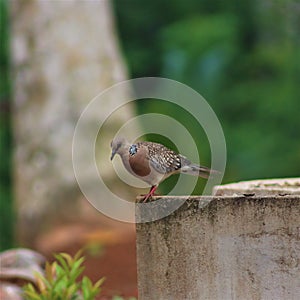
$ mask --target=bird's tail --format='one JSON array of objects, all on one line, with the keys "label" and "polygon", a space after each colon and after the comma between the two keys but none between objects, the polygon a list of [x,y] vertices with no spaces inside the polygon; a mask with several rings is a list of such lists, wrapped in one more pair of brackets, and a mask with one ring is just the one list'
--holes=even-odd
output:
[{"label": "bird's tail", "polygon": [[192,163],[187,159],[186,158],[182,158],[182,166],[180,170],[181,172],[182,173],[195,176],[199,176],[205,178],[207,178],[212,175],[212,176],[220,174],[220,172],[209,168],[204,166],[200,166]]}]

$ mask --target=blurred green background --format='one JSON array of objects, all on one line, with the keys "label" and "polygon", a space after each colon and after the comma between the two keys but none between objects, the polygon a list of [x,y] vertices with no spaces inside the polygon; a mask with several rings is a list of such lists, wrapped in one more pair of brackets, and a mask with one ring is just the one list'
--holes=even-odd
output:
[{"label": "blurred green background", "polygon": [[11,126],[10,122],[11,118],[10,110],[11,92],[11,83],[9,79],[9,47],[8,18],[7,1],[0,1],[0,251],[8,248],[13,245],[13,226],[14,222],[13,213],[12,182],[12,175],[11,177],[12,170],[11,166],[12,150],[12,143]]},{"label": "blurred green background", "polygon": [[[116,21],[124,54],[132,78],[144,76],[161,76],[176,80],[186,84],[198,91],[209,103],[217,115],[223,128],[227,144],[227,167],[224,182],[262,178],[299,176],[300,166],[300,40],[300,4],[294,1],[242,1],[234,0],[222,1],[196,0],[152,1],[142,2],[137,0],[125,1],[115,0]],[[176,108],[165,104],[161,101],[148,101],[137,101],[137,113],[159,112],[171,115],[185,124],[195,139],[201,154],[201,162],[209,166],[210,149],[204,133],[196,122],[187,122],[188,117]],[[175,178],[171,177],[161,188],[165,192],[173,186]],[[200,180],[194,193],[199,193],[205,182]],[[162,138],[161,141],[170,146],[172,145]],[[160,140],[156,135],[155,140]]]},{"label": "blurred green background", "polygon": [[[298,176],[300,169],[300,57],[300,8],[296,1],[244,1],[232,0],[224,1],[196,0],[152,1],[142,2],[137,0],[125,1],[115,0],[114,4],[116,12],[116,19],[122,47],[132,77],[149,76],[161,76],[180,81],[190,86],[204,96],[216,113],[223,127],[227,143],[228,159],[225,181],[271,177]],[[164,110],[158,102],[145,101],[138,106],[138,112],[159,111]]]},{"label": "blurred green background", "polygon": [[[300,116],[300,5],[298,1],[280,0],[243,1],[233,0],[222,1],[200,0],[175,0],[171,1],[163,0],[142,1],[136,0],[114,0],[113,4],[117,28],[124,57],[127,63],[131,78],[146,76],[162,76],[185,83],[203,95],[214,110],[221,123],[226,137],[228,154],[227,167],[224,182],[262,178],[299,176],[300,166]],[[0,154],[1,239],[1,247],[6,248],[12,245],[12,226],[11,159],[11,142],[9,104],[10,94],[9,69],[8,28],[6,2],[1,0],[0,96],[0,111],[1,115],[0,130],[1,141]],[[170,108],[158,100],[142,100],[137,102],[137,113],[159,112],[168,114],[183,122],[187,118],[176,107]],[[204,133],[199,133],[199,127],[192,119],[187,126],[201,149],[202,160],[209,165],[210,151]],[[169,145],[170,141],[156,136],[150,137]],[[175,179],[171,179],[162,188],[167,190]]]}]

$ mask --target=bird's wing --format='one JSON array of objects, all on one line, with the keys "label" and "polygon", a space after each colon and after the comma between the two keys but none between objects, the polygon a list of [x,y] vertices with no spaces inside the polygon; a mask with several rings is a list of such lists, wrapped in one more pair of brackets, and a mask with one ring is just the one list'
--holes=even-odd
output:
[{"label": "bird's wing", "polygon": [[181,166],[181,160],[180,155],[177,154],[177,153],[161,144],[150,142],[141,142],[140,145],[141,147],[145,147],[147,148],[149,163],[152,168],[156,171],[162,174],[175,173],[180,170]]}]

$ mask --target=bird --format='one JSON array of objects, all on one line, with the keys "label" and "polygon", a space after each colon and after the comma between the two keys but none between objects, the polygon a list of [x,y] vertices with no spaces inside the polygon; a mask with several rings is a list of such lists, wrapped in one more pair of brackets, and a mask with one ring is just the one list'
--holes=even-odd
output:
[{"label": "bird", "polygon": [[159,184],[171,175],[180,173],[207,178],[212,174],[219,174],[220,172],[201,165],[194,164],[184,156],[168,148],[162,144],[148,141],[138,141],[132,144],[124,137],[116,136],[111,143],[111,150],[112,150],[110,159],[113,160],[116,154],[120,156],[124,166],[128,172],[150,185],[151,187],[149,191],[142,200],[146,202],[153,196]]}]

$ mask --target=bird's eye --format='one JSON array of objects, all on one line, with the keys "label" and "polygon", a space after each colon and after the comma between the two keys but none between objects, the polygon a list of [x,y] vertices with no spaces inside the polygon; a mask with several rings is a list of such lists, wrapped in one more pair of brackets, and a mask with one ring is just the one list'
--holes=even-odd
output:
[{"label": "bird's eye", "polygon": [[134,143],[129,149],[129,153],[131,156],[136,154],[137,152],[137,147]]}]

